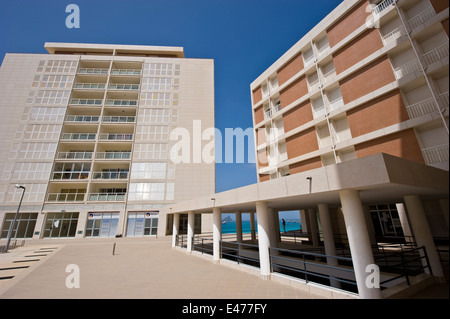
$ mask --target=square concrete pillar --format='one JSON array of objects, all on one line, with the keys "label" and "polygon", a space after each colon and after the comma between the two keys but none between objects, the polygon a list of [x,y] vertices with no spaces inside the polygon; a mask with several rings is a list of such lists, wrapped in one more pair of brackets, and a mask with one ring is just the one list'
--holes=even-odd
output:
[{"label": "square concrete pillar", "polygon": [[177,237],[179,233],[179,232],[180,214],[173,214],[173,220],[172,243],[172,248],[176,247],[177,241]]},{"label": "square concrete pillar", "polygon": [[259,251],[260,267],[261,275],[262,279],[270,279],[270,258],[269,254],[270,240],[269,236],[270,228],[270,221],[267,204],[264,202],[256,202],[256,208],[258,228],[258,239]]},{"label": "square concrete pillar", "polygon": [[220,246],[222,227],[221,216],[221,212],[220,208],[214,206],[213,211],[213,260],[217,262],[220,258]]}]

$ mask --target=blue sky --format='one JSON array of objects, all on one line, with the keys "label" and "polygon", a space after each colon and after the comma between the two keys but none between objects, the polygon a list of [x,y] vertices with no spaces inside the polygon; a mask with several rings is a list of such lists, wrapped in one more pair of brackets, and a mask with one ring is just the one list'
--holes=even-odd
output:
[{"label": "blue sky", "polygon": [[[69,1],[59,0],[2,0],[0,14],[0,60],[6,52],[29,53],[47,53],[43,47],[45,42],[61,42],[183,46],[186,58],[211,58],[215,60],[215,124],[224,136],[224,129],[240,127],[244,130],[252,125],[250,85],[257,77],[339,4],[341,0],[171,0],[73,0]],[[216,164],[216,192],[256,183],[256,169],[253,163],[233,164]],[[65,21],[68,14],[65,10],[66,6],[73,3],[80,7],[80,29],[66,29]]]}]

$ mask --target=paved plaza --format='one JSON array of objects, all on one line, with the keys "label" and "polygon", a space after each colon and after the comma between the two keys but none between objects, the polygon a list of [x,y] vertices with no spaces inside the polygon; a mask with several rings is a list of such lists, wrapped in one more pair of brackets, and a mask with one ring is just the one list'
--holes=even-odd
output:
[{"label": "paved plaza", "polygon": [[[138,238],[64,240],[44,240],[27,242],[25,246],[14,249],[5,254],[0,254],[0,277],[5,278],[0,281],[0,299],[41,298],[87,299],[98,298],[194,299],[320,299],[324,296],[312,294],[291,286],[271,280],[262,280],[259,276],[221,264],[214,263],[211,259],[190,255],[179,249],[171,249],[171,237],[142,239]],[[80,288],[67,288],[66,279],[73,274],[73,268],[66,272],[67,265],[75,265],[79,268]],[[438,295],[436,287],[421,294],[427,298],[448,298],[448,286],[445,294],[442,288]],[[116,244],[114,256],[113,254],[114,242]]]}]

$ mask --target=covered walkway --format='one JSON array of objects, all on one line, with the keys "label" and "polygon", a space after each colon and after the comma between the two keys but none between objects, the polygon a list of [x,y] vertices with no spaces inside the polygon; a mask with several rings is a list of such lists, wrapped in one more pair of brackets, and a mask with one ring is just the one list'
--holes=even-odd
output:
[{"label": "covered walkway", "polygon": [[[361,298],[377,299],[398,295],[399,291],[418,284],[431,281],[446,282],[445,266],[442,262],[442,251],[437,247],[427,217],[427,207],[424,203],[432,202],[440,207],[440,217],[447,227],[447,250],[443,253],[448,255],[448,172],[384,154],[376,155],[308,171],[176,204],[165,210],[168,233],[172,234],[172,247],[183,246],[189,252],[197,250],[211,255],[214,261],[230,259],[237,263],[246,263],[258,268],[261,278],[273,279],[276,272],[300,278],[306,282],[318,282],[334,288],[354,292]],[[394,206],[401,222],[402,234],[395,239],[402,239],[397,245],[383,247],[375,236],[374,227],[367,207],[380,204]],[[301,238],[300,243],[289,242],[279,234],[278,212],[284,210],[299,210],[303,213],[302,222],[307,240]],[[235,240],[223,240],[221,232],[221,213],[236,213],[237,232]],[[212,236],[201,236],[194,234],[195,218],[197,214],[212,214]],[[241,213],[250,213],[254,231],[249,239],[244,239],[240,230]],[[187,235],[178,234],[180,214],[187,214],[188,224]]]}]

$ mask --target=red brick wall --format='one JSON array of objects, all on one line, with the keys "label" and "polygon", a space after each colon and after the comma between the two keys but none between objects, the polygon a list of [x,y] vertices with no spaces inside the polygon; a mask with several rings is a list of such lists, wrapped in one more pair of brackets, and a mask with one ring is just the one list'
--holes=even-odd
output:
[{"label": "red brick wall", "polygon": [[286,144],[288,156],[289,159],[318,150],[318,145],[315,127],[312,127],[286,139]]},{"label": "red brick wall", "polygon": [[293,76],[299,72],[304,68],[302,55],[301,52],[298,54],[288,62],[279,69],[277,73],[278,81],[279,86],[288,80]]},{"label": "red brick wall", "polygon": [[283,114],[284,131],[287,132],[308,122],[313,120],[313,116],[311,106],[309,99],[289,111]]},{"label": "red brick wall", "polygon": [[448,8],[449,8],[449,1],[447,0],[430,0],[431,3],[436,13],[438,13]]},{"label": "red brick wall", "polygon": [[399,90],[395,90],[365,104],[358,106],[358,107],[347,112],[347,117],[352,136],[355,137],[383,128],[391,125],[405,121],[409,119],[401,94]]},{"label": "red brick wall", "polygon": [[261,106],[260,106],[254,110],[255,125],[263,121],[264,119],[263,107]]},{"label": "red brick wall", "polygon": [[365,12],[368,5],[368,1],[363,1],[361,0],[358,4],[343,16],[329,28],[327,30],[327,34],[330,45],[331,48],[349,35],[358,28],[365,24],[366,20],[371,14],[371,12]]},{"label": "red brick wall", "polygon": [[374,28],[366,31],[357,37],[349,43],[335,53],[333,55],[333,60],[337,74],[341,73],[353,65],[359,62],[365,58],[383,47],[383,44],[378,30]]},{"label": "red brick wall", "polygon": [[375,61],[347,77],[339,82],[344,103],[348,103],[396,80],[388,56],[383,56]]},{"label": "red brick wall", "polygon": [[322,163],[320,157],[316,157],[311,159],[310,159],[300,162],[290,165],[289,166],[289,172],[291,175],[313,169],[322,167]]},{"label": "red brick wall", "polygon": [[261,87],[256,88],[253,92],[253,105],[255,105],[260,101],[262,100],[262,92]]},{"label": "red brick wall", "polygon": [[288,105],[308,93],[307,83],[306,78],[307,77],[303,76],[302,77],[298,79],[282,91],[280,93],[280,100],[282,108],[286,107]]},{"label": "red brick wall", "polygon": [[404,131],[381,137],[380,138],[355,145],[355,150],[358,158],[364,157],[379,153],[384,153],[403,158],[423,164],[425,163],[423,157],[421,150],[413,129],[409,129]]}]

